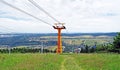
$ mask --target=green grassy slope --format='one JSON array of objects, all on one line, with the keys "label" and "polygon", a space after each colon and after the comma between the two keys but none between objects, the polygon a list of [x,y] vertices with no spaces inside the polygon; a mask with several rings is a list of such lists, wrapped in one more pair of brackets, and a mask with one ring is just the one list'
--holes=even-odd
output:
[{"label": "green grassy slope", "polygon": [[57,54],[40,54],[38,53],[34,54],[31,53],[27,54],[9,54],[11,55],[7,54],[0,54],[0,70],[119,70],[120,68],[120,55],[118,54],[59,54],[61,55]]}]

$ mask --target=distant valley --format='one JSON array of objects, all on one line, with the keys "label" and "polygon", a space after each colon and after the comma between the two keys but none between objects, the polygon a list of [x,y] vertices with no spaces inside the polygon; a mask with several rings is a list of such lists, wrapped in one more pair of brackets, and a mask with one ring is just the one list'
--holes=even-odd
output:
[{"label": "distant valley", "polygon": [[[44,48],[50,47],[54,47],[57,46],[57,35],[56,33],[40,34],[36,33],[38,34],[32,33],[16,33],[14,34],[0,34],[0,48],[15,47],[23,46],[32,47],[39,47],[37,46],[42,47],[40,46],[44,45]],[[67,34],[63,33],[62,36],[62,45],[66,47],[68,49],[75,46],[75,47],[79,47],[84,41],[84,44],[90,46],[94,46],[94,45],[97,41],[97,45],[111,43],[113,42],[114,35],[115,36],[118,34],[116,33],[71,33]]]}]

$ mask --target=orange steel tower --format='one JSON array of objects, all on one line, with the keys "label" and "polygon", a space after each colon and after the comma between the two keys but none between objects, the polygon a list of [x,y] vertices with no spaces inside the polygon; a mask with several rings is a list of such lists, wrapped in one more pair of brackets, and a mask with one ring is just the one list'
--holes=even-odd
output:
[{"label": "orange steel tower", "polygon": [[62,29],[66,29],[64,25],[64,23],[56,23],[54,27],[53,25],[53,28],[58,30],[58,43],[57,41],[58,46],[56,52],[57,53],[59,54],[62,53],[62,42],[61,35],[61,31]]}]

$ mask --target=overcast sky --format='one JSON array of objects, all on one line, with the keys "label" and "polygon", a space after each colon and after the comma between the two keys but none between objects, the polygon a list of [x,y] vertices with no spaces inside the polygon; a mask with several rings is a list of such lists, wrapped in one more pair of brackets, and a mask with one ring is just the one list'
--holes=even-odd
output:
[{"label": "overcast sky", "polygon": [[[90,32],[88,33],[93,32],[120,32],[120,0],[33,0],[36,2],[45,10],[51,14],[51,15],[62,23],[65,23],[67,30],[63,30],[64,33],[69,32],[69,33],[78,32],[85,32],[83,33]],[[19,12],[19,11],[8,6],[1,2],[0,1],[0,32],[3,33],[9,33],[13,32],[24,33],[55,33],[58,32],[51,27],[53,26],[50,26],[44,23],[29,16],[23,13]],[[3,0],[5,1],[10,4],[23,10],[53,25],[57,22],[52,19],[42,11],[41,11],[30,3],[28,0]]]}]

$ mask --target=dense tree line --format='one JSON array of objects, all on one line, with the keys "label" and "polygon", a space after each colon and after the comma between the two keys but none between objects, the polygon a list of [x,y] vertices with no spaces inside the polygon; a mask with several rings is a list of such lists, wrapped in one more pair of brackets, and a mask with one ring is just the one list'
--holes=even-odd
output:
[{"label": "dense tree line", "polygon": [[42,49],[36,48],[32,49],[34,48],[13,48],[11,49],[0,49],[0,53],[10,53],[8,52],[13,53],[46,53],[50,52],[54,53],[56,51],[46,50],[48,49],[43,49],[43,51],[40,50]]},{"label": "dense tree line", "polygon": [[117,36],[114,37],[114,39],[113,43],[111,43],[104,45],[106,44],[100,45],[99,44],[96,51],[102,51],[111,52],[120,53],[120,33],[118,33]]}]

